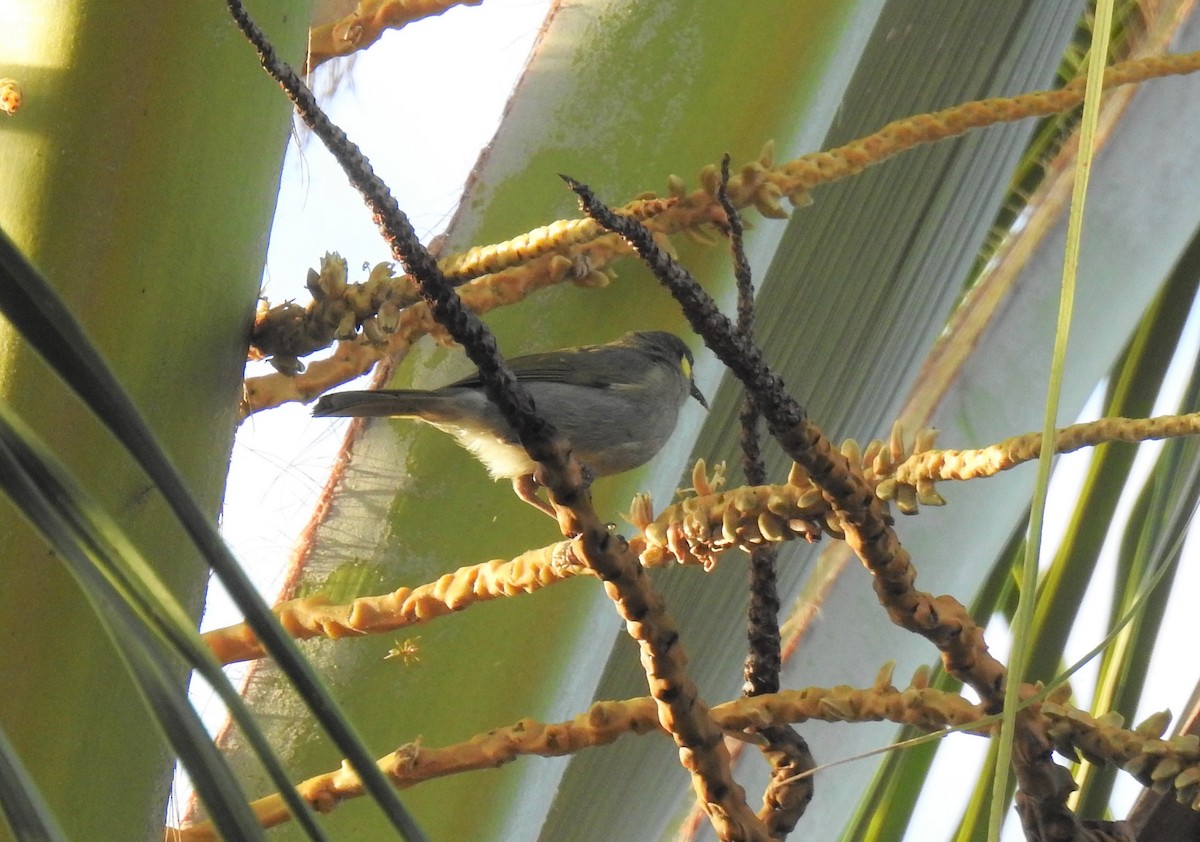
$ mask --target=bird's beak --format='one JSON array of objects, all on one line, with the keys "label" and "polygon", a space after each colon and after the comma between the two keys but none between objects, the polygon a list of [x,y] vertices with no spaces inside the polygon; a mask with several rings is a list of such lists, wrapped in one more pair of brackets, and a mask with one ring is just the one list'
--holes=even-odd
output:
[{"label": "bird's beak", "polygon": [[691,382],[690,387],[690,394],[707,410],[710,408],[704,396],[695,384]]}]

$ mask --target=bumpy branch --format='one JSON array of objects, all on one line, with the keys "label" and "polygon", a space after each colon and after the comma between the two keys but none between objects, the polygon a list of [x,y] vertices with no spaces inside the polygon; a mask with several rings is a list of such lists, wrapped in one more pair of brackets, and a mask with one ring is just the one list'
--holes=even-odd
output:
[{"label": "bumpy branch", "polygon": [[[774,725],[757,730],[761,750],[772,771],[758,815],[774,839],[784,839],[792,832],[814,795],[814,777],[803,773],[813,770],[816,764],[806,740],[793,727]],[[755,696],[780,690],[781,644],[778,615],[780,607],[776,570],[777,549],[774,544],[760,544],[750,551],[749,601],[747,625],[748,653],[745,661],[743,695]],[[717,198],[727,218],[729,240],[738,292],[737,329],[748,338],[753,336],[755,293],[751,268],[744,249],[742,220],[728,193],[730,155],[726,153],[721,164],[721,178]],[[742,461],[747,482],[758,485],[766,482],[766,469],[762,458],[759,430],[760,416],[753,400],[747,395],[740,412]]]},{"label": "bumpy branch", "polygon": [[981,632],[962,608],[938,611],[932,597],[913,588],[914,570],[873,490],[842,454],[835,450],[817,427],[809,422],[802,407],[786,392],[782,379],[764,362],[762,352],[748,338],[737,333],[692,276],[659,247],[651,233],[637,222],[619,217],[595,198],[586,186],[568,178],[586,213],[626,239],[683,307],[690,324],[751,394],[774,436],[815,485],[835,516],[848,542],[873,574],[877,595],[895,623],[930,639],[942,650],[949,672],[974,687],[987,704],[998,704],[1002,698],[1004,667],[986,652]]},{"label": "bumpy branch", "polygon": [[[824,533],[840,539],[845,534],[821,490],[802,467],[794,464],[787,484],[748,486],[722,491],[709,488],[665,508],[656,518],[651,516],[649,501],[641,501],[635,523],[644,533],[644,544],[638,546],[643,564],[655,566],[675,561],[712,567],[722,552],[734,546],[749,552],[756,546],[797,538],[813,540]],[[850,438],[841,443],[840,453],[881,500],[894,503],[901,512],[913,514],[920,504],[942,506],[945,502],[934,485],[935,481],[981,479],[1039,457],[1040,433],[1028,433],[984,448],[969,450],[933,450],[934,431],[919,430],[910,446],[905,444],[903,430],[896,424],[889,441],[873,440],[864,448]],[[1129,443],[1200,434],[1200,413],[1144,419],[1106,418],[1065,428],[1057,433],[1056,452],[1065,453],[1086,447],[1119,442]]]},{"label": "bumpy branch", "polygon": [[676,626],[624,540],[611,534],[594,510],[581,466],[572,454],[569,442],[535,411],[531,397],[500,356],[495,339],[475,314],[463,305],[382,180],[377,177],[360,149],[328,118],[291,67],[277,57],[271,46],[235,0],[227,0],[236,20],[256,48],[263,65],[287,93],[301,118],[338,160],[352,185],[361,192],[393,254],[413,277],[431,313],[476,364],[484,389],[538,467],[538,479],[548,490],[564,534],[575,536],[573,551],[600,577],[638,646],[661,723],[679,745],[681,764],[690,772],[695,791],[721,839],[768,842],[766,829],[746,804],[743,790],[734,781],[722,735],[684,668],[686,663]]},{"label": "bumpy branch", "polygon": [[[906,689],[894,688],[890,665],[883,668],[872,687],[807,688],[733,700],[713,707],[712,716],[730,734],[814,720],[847,723],[885,721],[914,726],[931,733],[953,728],[979,735],[991,735],[991,727],[976,727],[984,712],[958,695],[927,687],[928,672],[919,669]],[[380,767],[401,789],[447,775],[498,767],[523,756],[560,756],[612,743],[625,734],[644,734],[660,730],[653,698],[598,702],[570,721],[546,724],[528,718],[443,748],[428,748],[416,743],[404,745],[379,760]],[[1080,752],[1096,763],[1117,763],[1147,786],[1170,792],[1200,811],[1197,789],[1200,778],[1200,740],[1193,736],[1161,739],[1171,717],[1158,713],[1132,730],[1123,729],[1117,715],[1095,718],[1073,707],[1049,701],[1042,703],[1056,751],[1073,760]],[[362,786],[345,766],[297,785],[298,792],[316,809],[328,813],[344,800],[362,796]],[[263,827],[277,826],[291,818],[277,794],[256,801],[252,806]],[[215,842],[218,838],[210,823],[202,822],[185,828],[166,831],[171,842]],[[1083,833],[1081,839],[1101,838]]]},{"label": "bumpy branch", "polygon": [[[523,593],[532,593],[560,581],[591,572],[573,555],[573,543],[565,541],[524,553],[511,560],[498,559],[462,568],[415,588],[403,587],[383,595],[358,597],[348,604],[332,604],[322,596],[305,597],[283,602],[274,609],[283,627],[296,638],[303,640],[318,637],[336,639],[384,633],[428,622],[438,617],[458,612],[473,604]],[[222,664],[261,658],[264,652],[253,632],[245,623],[206,632],[202,638]]]},{"label": "bumpy branch", "polygon": [[[749,651],[745,665],[745,686],[743,692],[747,695],[775,692],[779,689],[780,653],[780,637],[778,621],[780,602],[777,590],[775,565],[776,553],[772,544],[763,544],[750,551],[750,603],[748,613],[748,633]],[[729,157],[726,153],[721,164],[721,181],[717,193],[717,198],[726,214],[730,244],[738,293],[737,330],[747,337],[753,337],[755,293],[751,269],[744,250],[742,221],[728,194]],[[742,463],[747,483],[760,486],[766,482],[766,469],[762,458],[759,431],[760,416],[752,398],[746,396],[740,412]]]},{"label": "bumpy branch", "polygon": [[[659,280],[678,301],[693,328],[748,390],[783,450],[807,472],[829,506],[851,548],[871,572],[875,593],[894,623],[931,641],[940,650],[946,670],[975,689],[989,713],[1002,709],[1007,670],[987,650],[982,630],[959,601],[948,595],[936,597],[912,587],[916,574],[908,552],[901,546],[882,503],[863,477],[805,416],[803,408],[785,392],[782,381],[763,361],[761,352],[746,336],[739,335],[694,278],[659,246],[652,233],[636,221],[621,218],[597,200],[588,188],[568,178],[586,213],[628,241]],[[1069,790],[1048,783],[1060,781],[1065,771],[1053,763],[1037,705],[1019,715],[1013,757],[1026,799],[1038,799],[1040,816],[1053,814],[1062,824],[1079,825],[1065,805]]]},{"label": "bumpy branch", "polygon": [[[895,468],[895,484],[915,487],[920,482],[942,480],[963,480],[993,475],[1039,457],[1041,448],[1041,433],[1027,433],[982,449],[917,452]],[[1145,419],[1112,417],[1066,427],[1056,432],[1055,453],[1068,453],[1085,447],[1114,442],[1134,443],[1200,433],[1200,412],[1176,416],[1162,416]]]},{"label": "bumpy branch", "polygon": [[[656,702],[649,697],[618,701],[599,701],[571,721],[547,724],[524,718],[510,727],[495,729],[458,744],[440,748],[427,748],[412,742],[379,759],[379,766],[399,788],[454,774],[497,767],[525,755],[560,756],[611,743],[624,734],[642,734],[662,730],[656,715]],[[735,733],[812,720],[839,722],[892,721],[934,731],[969,725],[982,717],[982,711],[959,696],[927,688],[920,681],[901,691],[890,685],[891,667],[884,667],[873,688],[810,688],[735,700],[712,708],[712,715],[724,730]],[[328,812],[345,800],[363,795],[361,786],[352,771],[344,767],[302,782],[296,789],[317,811]],[[251,807],[265,828],[288,821],[290,817],[277,794],[255,801]],[[216,842],[218,837],[208,822],[168,832],[173,842]]]},{"label": "bumpy branch", "polygon": [[309,50],[303,72],[307,74],[323,63],[333,58],[348,55],[371,46],[389,29],[399,29],[416,20],[439,15],[457,5],[479,5],[483,0],[360,0],[353,12],[336,21],[312,27],[309,34]]}]

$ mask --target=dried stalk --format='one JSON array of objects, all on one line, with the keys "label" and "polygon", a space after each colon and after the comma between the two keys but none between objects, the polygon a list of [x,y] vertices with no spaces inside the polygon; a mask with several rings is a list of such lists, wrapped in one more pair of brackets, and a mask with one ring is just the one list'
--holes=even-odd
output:
[{"label": "dried stalk", "polygon": [[[876,596],[894,623],[927,639],[936,645],[948,672],[977,691],[990,714],[1002,709],[1007,671],[988,651],[981,629],[962,604],[948,594],[936,597],[913,587],[916,571],[890,524],[892,520],[866,480],[806,417],[803,408],[786,393],[781,379],[763,362],[762,353],[747,337],[738,334],[693,277],[658,245],[653,234],[638,222],[619,217],[597,200],[587,187],[567,177],[585,212],[627,241],[680,304],[691,326],[748,390],[783,450],[807,473],[828,504],[846,540],[871,573]],[[1036,804],[1034,812],[1078,823],[1065,806],[1066,791],[1045,784],[1060,781],[1062,770],[1051,761],[1043,724],[1036,706],[1024,710],[1018,718],[1013,760],[1027,800]]]},{"label": "dried stalk", "polygon": [[362,152],[328,118],[293,69],[279,58],[261,31],[250,22],[236,0],[227,0],[239,24],[257,51],[264,68],[281,84],[307,126],[320,138],[342,166],[352,184],[362,193],[395,257],[406,267],[434,318],[465,350],[478,369],[486,393],[518,436],[520,442],[538,466],[538,481],[547,488],[564,535],[574,536],[574,552],[600,577],[638,646],[661,723],[679,745],[681,764],[690,772],[695,791],[721,839],[767,842],[767,831],[746,804],[743,790],[733,781],[728,754],[722,736],[684,668],[686,663],[677,629],[624,539],[611,535],[592,507],[583,469],[572,455],[569,442],[535,411],[531,397],[500,356],[494,338],[474,313],[463,305],[382,180],[375,175]]},{"label": "dried stalk", "polygon": [[[597,703],[570,721],[548,724],[525,718],[506,728],[497,728],[450,746],[431,749],[412,742],[379,759],[378,763],[399,789],[454,774],[498,767],[523,756],[559,756],[613,743],[622,735],[660,732],[654,699],[646,697]],[[984,711],[958,695],[926,687],[927,674],[919,670],[909,687],[899,690],[891,685],[890,667],[884,667],[872,688],[809,688],[738,699],[713,707],[712,716],[727,733],[740,733],[813,720],[850,723],[884,721],[915,726],[930,733],[953,728],[977,735],[991,735],[991,726],[979,726]],[[1133,730],[1123,729],[1116,714],[1097,718],[1065,704],[1042,703],[1057,752],[1073,759],[1079,751],[1096,763],[1118,763],[1145,784],[1161,791],[1171,791],[1198,810],[1197,789],[1200,778],[1200,740],[1193,735],[1161,740],[1170,716],[1158,713]],[[317,809],[327,813],[343,801],[364,794],[354,774],[344,767],[300,783],[296,789]],[[252,807],[265,828],[275,826],[291,818],[277,794],[255,801]],[[167,829],[167,839],[175,842],[215,842],[218,838],[210,823],[202,822],[182,829]],[[1084,833],[1080,839],[1102,838]]]},{"label": "dried stalk", "polygon": [[[536,591],[562,580],[591,572],[573,555],[571,542],[565,541],[524,553],[511,560],[492,560],[482,564],[463,567],[432,582],[413,588],[403,587],[383,595],[358,597],[347,604],[332,604],[322,596],[298,598],[281,603],[274,610],[286,631],[301,640],[319,637],[335,639],[385,633],[428,622],[438,617],[458,612],[475,603]],[[264,653],[256,637],[245,623],[205,632],[203,639],[221,663],[225,664],[261,658]]]},{"label": "dried stalk", "polygon": [[[814,769],[816,764],[806,740],[790,726],[774,725],[757,730],[757,741],[772,771],[758,815],[773,839],[783,839],[792,832],[814,795],[814,778],[804,773]],[[747,628],[748,652],[745,662],[743,695],[754,696],[777,692],[780,688],[781,644],[778,614],[780,609],[776,570],[777,548],[772,544],[761,544],[750,550],[749,602]],[[728,193],[730,155],[723,156],[717,198],[727,218],[729,240],[738,292],[737,330],[746,337],[753,337],[754,305],[754,288],[751,268],[744,249],[742,220]],[[747,395],[740,412],[742,463],[747,482],[758,485],[766,482],[766,469],[762,458],[759,431],[760,416],[753,399]]]},{"label": "dried stalk", "polygon": [[[587,748],[610,744],[623,735],[661,731],[654,698],[646,697],[621,701],[599,701],[569,722],[547,724],[524,718],[511,726],[489,731],[458,744],[435,750],[412,742],[379,759],[380,767],[400,789],[439,777],[501,766],[524,755],[561,756]],[[837,722],[893,721],[933,731],[969,725],[981,718],[982,711],[959,696],[916,686],[904,690],[878,685],[864,690],[849,687],[811,688],[735,700],[712,708],[712,715],[725,731],[740,732],[810,720]],[[317,811],[328,812],[341,802],[364,794],[355,774],[344,765],[337,770],[311,778],[297,786],[297,790]],[[252,808],[265,828],[275,826],[291,819],[277,794],[253,802]],[[178,830],[167,830],[171,842],[207,842],[218,839],[210,823],[204,822]]]},{"label": "dried stalk", "polygon": [[479,5],[483,0],[360,0],[353,12],[335,21],[314,26],[309,31],[309,47],[303,71],[306,75],[329,59],[348,55],[371,46],[389,29],[399,29],[414,21],[438,15],[457,5]]}]

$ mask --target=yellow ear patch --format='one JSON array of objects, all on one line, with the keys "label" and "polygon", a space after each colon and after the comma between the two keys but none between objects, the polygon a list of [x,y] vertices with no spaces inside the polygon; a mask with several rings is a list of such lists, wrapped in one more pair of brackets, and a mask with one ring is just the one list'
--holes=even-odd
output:
[{"label": "yellow ear patch", "polygon": [[680,366],[684,375],[688,380],[692,380],[692,365],[690,360],[685,356],[681,358]]}]

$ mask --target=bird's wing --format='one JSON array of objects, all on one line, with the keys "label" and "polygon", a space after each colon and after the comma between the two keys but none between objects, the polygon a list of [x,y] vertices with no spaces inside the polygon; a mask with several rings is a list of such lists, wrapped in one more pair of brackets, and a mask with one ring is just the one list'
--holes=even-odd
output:
[{"label": "bird's wing", "polygon": [[[531,381],[554,382],[602,387],[628,383],[636,372],[623,370],[607,373],[602,377],[579,356],[606,350],[603,345],[595,348],[579,348],[568,351],[554,351],[517,357],[507,361],[519,381]],[[481,385],[481,379],[477,373],[447,385],[451,387],[472,387]]]},{"label": "bird's wing", "polygon": [[420,410],[427,402],[428,393],[418,391],[398,390],[365,390],[336,392],[321,396],[314,406],[312,412],[314,417],[352,417],[361,416],[384,417],[396,417],[408,415],[420,415]]}]

